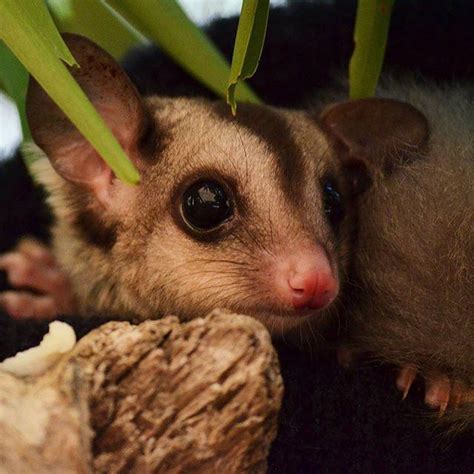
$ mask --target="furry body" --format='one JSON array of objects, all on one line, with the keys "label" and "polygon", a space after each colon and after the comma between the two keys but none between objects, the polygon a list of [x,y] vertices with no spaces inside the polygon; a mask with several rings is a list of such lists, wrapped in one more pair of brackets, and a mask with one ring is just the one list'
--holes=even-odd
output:
[{"label": "furry body", "polygon": [[[350,307],[350,317],[356,322],[356,345],[359,350],[370,352],[374,358],[400,366],[412,365],[425,377],[444,376],[466,388],[474,387],[474,93],[474,87],[421,88],[415,84],[399,86],[392,84],[388,92],[411,102],[427,115],[432,134],[429,145],[423,156],[411,163],[398,167],[388,178],[377,180],[360,202],[360,230],[355,262],[355,276],[353,293],[358,304]],[[472,413],[466,416],[461,424],[474,423],[474,408],[464,408]],[[454,412],[448,411],[456,420],[463,419],[460,410]]]}]

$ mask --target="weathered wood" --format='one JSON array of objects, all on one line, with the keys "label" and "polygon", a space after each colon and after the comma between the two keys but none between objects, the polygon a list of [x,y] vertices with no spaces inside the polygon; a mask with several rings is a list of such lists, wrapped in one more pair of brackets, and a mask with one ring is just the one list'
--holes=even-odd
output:
[{"label": "weathered wood", "polygon": [[89,427],[87,400],[87,394],[81,381],[80,370],[74,363],[68,363],[61,371],[53,370],[37,380],[23,380],[6,373],[0,373],[0,474],[23,474],[27,473],[44,474],[80,474],[92,472],[92,463],[91,446],[92,432]]},{"label": "weathered wood", "polygon": [[[16,381],[21,386],[29,384],[29,388],[51,384],[55,392],[70,392],[85,393],[93,436],[91,446],[93,471],[101,473],[157,472],[226,473],[265,472],[269,447],[276,434],[277,418],[282,396],[282,385],[277,358],[266,330],[256,320],[243,316],[217,311],[207,317],[182,324],[174,317],[135,325],[125,322],[108,323],[84,337],[53,372],[62,374],[72,373],[75,377],[53,376],[49,373],[34,382]],[[73,472],[87,472],[88,463],[87,440],[88,425],[79,427],[71,422],[66,431],[75,427],[77,439],[83,441],[76,444],[77,453],[82,453],[83,467]],[[77,412],[76,404],[82,405],[80,396],[64,406],[64,412]],[[4,449],[2,430],[3,420],[0,416],[0,460]],[[6,374],[0,376],[0,397],[4,397],[1,381]],[[45,407],[38,411],[38,416],[44,416]],[[22,400],[23,394],[18,392],[15,397]],[[61,437],[62,425],[55,434]],[[56,456],[65,451],[60,447]],[[83,420],[88,416],[81,412]]]}]

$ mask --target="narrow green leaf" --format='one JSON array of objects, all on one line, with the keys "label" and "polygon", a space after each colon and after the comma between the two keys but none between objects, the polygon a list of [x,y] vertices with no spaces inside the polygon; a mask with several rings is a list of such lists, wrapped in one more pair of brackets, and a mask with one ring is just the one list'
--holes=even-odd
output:
[{"label": "narrow green leaf", "polygon": [[[41,44],[46,46],[48,50],[52,51],[56,57],[61,59],[70,66],[77,65],[76,61],[70,52],[56,28],[42,0],[3,0],[0,4],[2,14],[0,17],[0,33],[6,43],[12,49],[7,39],[10,34],[21,29],[25,32],[31,33]],[[24,49],[23,44],[17,49]]]},{"label": "narrow green leaf", "polygon": [[60,59],[64,60],[70,65],[76,64],[75,61],[55,27],[53,22],[43,1],[39,0],[1,0],[0,5],[0,37],[26,68],[100,154],[120,179],[130,183],[136,183],[140,180],[138,173],[102,119]]},{"label": "narrow green leaf", "polygon": [[374,95],[382,67],[383,63],[392,10],[395,0],[359,0],[357,10],[356,21],[354,33],[355,49],[352,56],[349,67],[350,97],[355,99]]},{"label": "narrow green leaf", "polygon": [[[181,66],[219,96],[226,97],[227,83],[230,69],[228,63],[220,52],[200,29],[187,17],[185,13],[175,0],[103,0],[115,9],[140,32],[145,36],[153,40]],[[237,91],[238,100],[250,102],[259,102],[258,96],[244,83]]]},{"label": "narrow green leaf", "polygon": [[97,0],[47,0],[47,4],[52,14],[54,20],[59,30],[63,32],[69,32],[79,34],[89,38],[106,50],[116,58],[120,58],[129,50],[138,44],[146,42],[146,38],[125,22],[121,16],[116,14],[111,8]]},{"label": "narrow green leaf", "polygon": [[236,112],[236,106],[235,89],[239,81],[242,81],[253,76],[257,68],[261,56],[266,32],[269,9],[269,0],[243,0],[242,8],[237,31],[230,74],[227,89],[227,101],[231,106],[234,116]]},{"label": "narrow green leaf", "polygon": [[20,117],[24,139],[27,140],[31,138],[25,112],[25,102],[28,79],[28,72],[6,46],[1,40],[0,43],[0,83],[3,89],[13,100],[17,105]]}]

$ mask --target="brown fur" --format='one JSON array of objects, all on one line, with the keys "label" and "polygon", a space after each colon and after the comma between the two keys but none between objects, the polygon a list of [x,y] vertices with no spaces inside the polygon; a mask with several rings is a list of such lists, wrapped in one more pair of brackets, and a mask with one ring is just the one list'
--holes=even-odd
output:
[{"label": "brown fur", "polygon": [[[308,113],[240,103],[237,118],[233,118],[228,107],[221,102],[197,99],[140,98],[127,77],[111,57],[87,39],[73,35],[64,35],[68,45],[81,67],[71,71],[139,170],[142,182],[136,187],[127,186],[116,179],[98,155],[34,81],[29,86],[27,109],[33,137],[47,155],[35,163],[36,178],[48,189],[50,203],[56,218],[53,228],[53,251],[60,265],[70,277],[81,315],[110,314],[120,317],[144,319],[174,314],[186,319],[204,314],[218,306],[258,317],[278,334],[310,320],[314,309],[295,315],[294,310],[279,301],[271,287],[273,264],[282,256],[318,245],[325,250],[334,274],[342,287],[348,269],[354,222],[352,190],[345,168],[322,130]],[[232,220],[210,237],[196,238],[183,223],[180,208],[181,198],[186,187],[200,178],[217,178],[225,183],[235,197],[235,212]],[[345,201],[346,215],[336,233],[323,212],[322,178],[328,174],[334,175]]]},{"label": "brown fur", "polygon": [[[474,107],[474,90],[453,87],[443,90],[406,84],[401,87],[391,83],[389,90],[394,97],[410,101],[426,115],[432,130],[429,148],[425,156],[410,164],[401,165],[387,179],[378,179],[364,197],[360,207],[360,231],[355,262],[357,277],[353,282],[357,307],[351,314],[356,323],[355,334],[355,346],[358,350],[371,352],[375,358],[400,366],[414,364],[423,375],[442,374],[474,388]],[[474,406],[468,406],[444,418],[456,422],[457,427],[473,426],[474,422]]]},{"label": "brown fur", "polygon": [[[257,316],[278,331],[280,325],[285,328],[295,323],[297,318],[278,318],[291,311],[276,302],[267,284],[268,261],[286,249],[297,248],[316,242],[322,243],[329,254],[335,270],[343,281],[349,252],[347,237],[350,233],[351,218],[346,219],[339,241],[334,235],[322,212],[322,200],[319,178],[329,170],[338,177],[345,194],[349,194],[340,162],[331,152],[323,134],[306,114],[260,107],[286,123],[299,152],[296,158],[304,170],[303,180],[299,182],[298,191],[304,198],[305,206],[290,204],[288,193],[281,185],[285,172],[265,136],[254,134],[234,120],[223,121],[220,114],[215,112],[215,103],[201,100],[149,98],[147,104],[152,120],[166,131],[167,139],[151,165],[144,168],[140,185],[126,190],[128,201],[117,216],[99,219],[97,212],[89,229],[90,235],[84,239],[83,210],[91,207],[90,199],[79,186],[69,183],[56,174],[46,159],[36,162],[37,177],[50,192],[50,202],[58,219],[53,229],[55,253],[60,263],[70,276],[83,314],[106,312],[128,317],[153,318],[170,313],[188,317],[202,314],[219,305]],[[240,205],[228,236],[220,241],[208,243],[195,240],[182,230],[177,221],[179,197],[185,185],[201,176],[223,176],[235,190]],[[98,227],[114,230],[114,241],[98,242],[93,246]]]}]

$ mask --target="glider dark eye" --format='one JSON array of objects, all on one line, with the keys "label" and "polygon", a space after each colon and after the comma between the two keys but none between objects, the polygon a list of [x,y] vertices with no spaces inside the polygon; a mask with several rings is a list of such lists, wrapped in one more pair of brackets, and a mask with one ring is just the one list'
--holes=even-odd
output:
[{"label": "glider dark eye", "polygon": [[334,229],[337,229],[345,214],[343,199],[336,182],[333,178],[328,178],[322,183],[323,197],[323,208],[329,222]]},{"label": "glider dark eye", "polygon": [[206,232],[216,228],[228,220],[233,216],[233,207],[226,191],[223,186],[216,181],[212,180],[202,180],[193,184],[184,192],[182,204],[182,214],[186,223],[195,230]]}]

